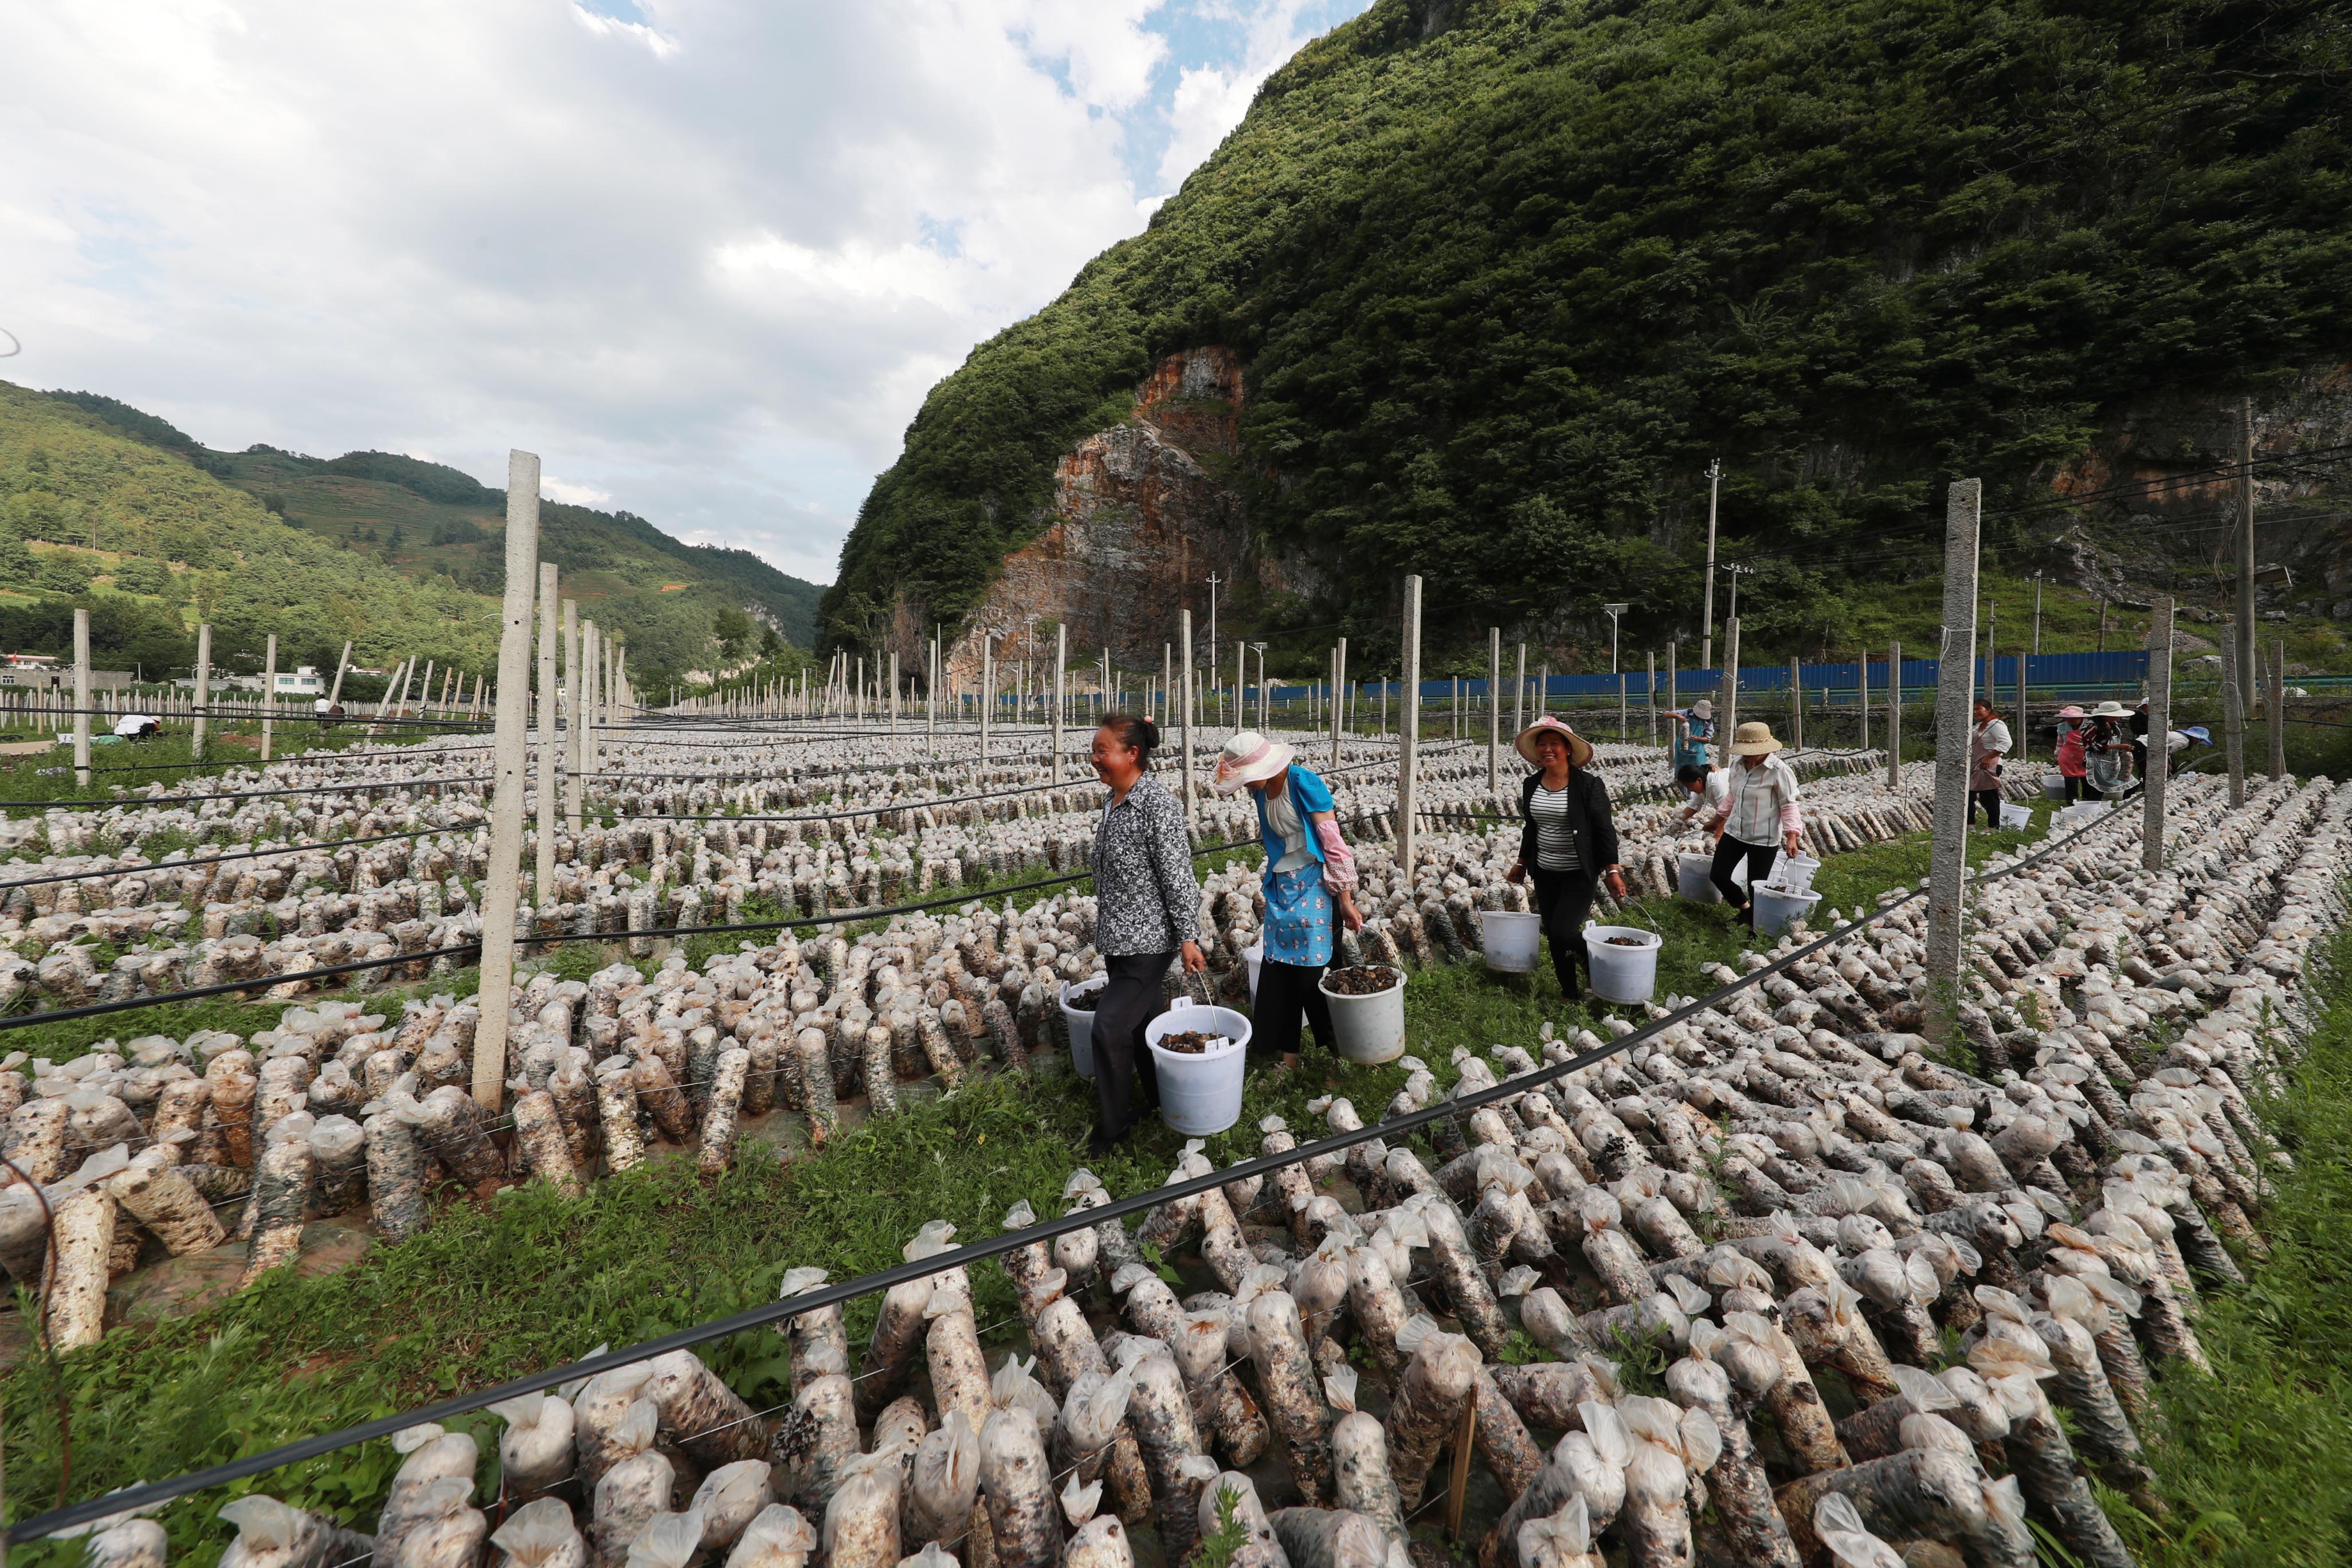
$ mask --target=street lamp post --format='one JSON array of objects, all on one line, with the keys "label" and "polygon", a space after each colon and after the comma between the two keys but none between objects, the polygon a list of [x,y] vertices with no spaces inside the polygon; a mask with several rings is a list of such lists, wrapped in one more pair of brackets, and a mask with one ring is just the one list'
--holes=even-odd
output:
[{"label": "street lamp post", "polygon": [[1612,671],[1617,679],[1620,712],[1620,742],[1627,739],[1627,706],[1624,679],[1620,661],[1620,630],[1622,616],[1631,608],[1627,603],[1612,603],[1602,605],[1602,610],[1612,618]]}]

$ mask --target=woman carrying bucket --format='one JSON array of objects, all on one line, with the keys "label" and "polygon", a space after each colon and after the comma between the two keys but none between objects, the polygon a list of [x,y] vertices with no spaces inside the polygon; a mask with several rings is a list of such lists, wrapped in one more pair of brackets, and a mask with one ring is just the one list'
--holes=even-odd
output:
[{"label": "woman carrying bucket", "polygon": [[1589,962],[1581,931],[1593,899],[1597,872],[1620,903],[1629,897],[1618,861],[1619,847],[1605,783],[1586,769],[1593,757],[1593,747],[1560,721],[1546,715],[1517,737],[1514,749],[1537,768],[1521,784],[1521,815],[1525,822],[1518,859],[1506,875],[1513,884],[1533,874],[1535,907],[1550,949],[1555,974],[1565,998],[1581,997],[1576,965]]},{"label": "woman carrying bucket", "polygon": [[1277,1055],[1285,1070],[1297,1066],[1303,1019],[1326,1050],[1337,1050],[1337,1039],[1319,979],[1335,954],[1334,910],[1351,931],[1363,927],[1352,893],[1359,879],[1351,853],[1338,832],[1334,800],[1328,787],[1311,769],[1294,763],[1294,748],[1244,730],[1223,744],[1211,787],[1224,795],[1247,787],[1255,798],[1265,862],[1263,882],[1265,924],[1250,1045],[1253,1051]]},{"label": "woman carrying bucket", "polygon": [[2082,708],[2071,704],[2062,708],[2058,715],[2058,734],[2055,748],[2055,761],[2063,781],[2065,805],[2074,805],[2081,799],[2088,772],[2084,723],[2087,716]]},{"label": "woman carrying bucket", "polygon": [[1730,745],[1729,788],[1708,829],[1718,838],[1710,878],[1726,902],[1735,908],[1739,923],[1754,926],[1753,909],[1733,875],[1744,858],[1750,889],[1768,879],[1781,851],[1797,855],[1801,840],[1798,780],[1792,769],[1775,754],[1783,748],[1764,722],[1738,724]]},{"label": "woman carrying bucket", "polygon": [[1160,983],[1180,952],[1187,973],[1202,972],[1206,961],[1197,942],[1199,893],[1181,805],[1147,769],[1160,737],[1151,720],[1112,712],[1101,718],[1091,748],[1091,763],[1111,795],[1096,834],[1091,866],[1097,905],[1097,946],[1104,956],[1108,979],[1097,1000],[1091,1033],[1099,1111],[1088,1151],[1098,1157],[1130,1134],[1145,1110],[1158,1106],[1157,1080],[1143,1027],[1164,1010]]},{"label": "woman carrying bucket", "polygon": [[1979,808],[1984,812],[1987,827],[2000,827],[2002,757],[2011,749],[2012,738],[2004,721],[2000,719],[1989,697],[1978,696],[1973,704],[1973,722],[1969,752],[1969,818],[1972,825]]}]

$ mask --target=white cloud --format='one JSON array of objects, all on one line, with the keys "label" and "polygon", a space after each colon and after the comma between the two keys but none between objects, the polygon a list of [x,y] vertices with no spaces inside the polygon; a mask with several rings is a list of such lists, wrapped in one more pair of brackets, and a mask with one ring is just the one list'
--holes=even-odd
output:
[{"label": "white cloud", "polygon": [[542,473],[540,489],[543,497],[560,503],[593,508],[608,508],[614,498],[610,490],[563,480]]},{"label": "white cloud", "polygon": [[1140,228],[1157,202],[1130,168],[1135,127],[1171,125],[1178,142],[1157,165],[1165,189],[1239,117],[1257,82],[1295,45],[1308,0],[413,0],[392,20],[380,9],[269,0],[114,0],[110,5],[0,6],[0,56],[11,63],[0,120],[0,322],[26,344],[0,372],[32,385],[89,387],[152,410],[215,446],[422,451],[501,485],[508,446],[529,447],[565,476],[548,494],[629,509],[679,534],[752,548],[787,571],[826,581],[855,509],[930,386],[982,339],[1048,301],[1091,255]]}]

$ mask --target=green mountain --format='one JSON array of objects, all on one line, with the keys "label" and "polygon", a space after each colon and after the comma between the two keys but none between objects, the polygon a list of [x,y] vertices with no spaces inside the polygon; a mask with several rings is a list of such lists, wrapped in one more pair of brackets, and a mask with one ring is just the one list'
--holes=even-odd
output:
[{"label": "green mountain", "polygon": [[2352,160],[2340,85],[2352,56],[2340,9],[2303,0],[2026,0],[1993,7],[1968,0],[1381,0],[1276,71],[1238,128],[1139,235],[1096,258],[1053,304],[986,342],[931,393],[863,507],[822,610],[828,641],[866,643],[886,621],[959,623],[990,593],[1004,558],[1053,523],[1056,462],[1085,437],[1131,418],[1136,386],[1170,353],[1217,344],[1244,365],[1239,458],[1227,466],[1257,548],[1284,570],[1243,574],[1228,626],[1346,631],[1370,665],[1392,658],[1398,579],[1423,573],[1432,636],[1457,643],[1566,605],[1608,645],[1599,601],[1625,600],[1630,647],[1695,633],[1711,458],[1723,459],[1722,554],[1762,568],[1741,590],[1749,651],[1856,646],[1885,589],[1936,574],[1943,481],[1965,473],[1987,479],[1987,563],[2029,574],[2034,531],[2018,515],[2137,398],[2263,394],[2352,352]]},{"label": "green mountain", "polygon": [[[10,651],[59,652],[69,647],[73,605],[92,606],[94,658],[103,666],[182,672],[194,661],[194,624],[214,624],[215,658],[233,668],[257,668],[267,635],[279,636],[281,664],[331,665],[348,637],[358,662],[384,666],[412,654],[471,671],[495,659],[497,598],[503,589],[504,495],[446,466],[368,450],[323,460],[257,446],[239,454],[209,450],[161,419],[100,394],[33,392],[0,382],[0,642]],[[766,635],[808,645],[819,587],[779,573],[746,552],[684,544],[633,514],[541,502],[541,556],[561,565],[565,591],[589,616],[625,635],[642,681],[665,682],[676,672],[748,652]]]}]

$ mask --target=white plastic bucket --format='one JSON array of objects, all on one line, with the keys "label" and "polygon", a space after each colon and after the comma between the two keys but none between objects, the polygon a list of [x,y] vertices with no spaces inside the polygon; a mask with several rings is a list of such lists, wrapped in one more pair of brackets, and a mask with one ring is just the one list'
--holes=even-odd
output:
[{"label": "white plastic bucket", "polygon": [[2065,797],[2065,775],[2059,773],[2050,773],[2042,775],[2041,784],[2042,791],[2045,798],[2054,801],[2063,801]]},{"label": "white plastic bucket", "polygon": [[1769,881],[1755,887],[1753,907],[1755,928],[1759,934],[1775,935],[1797,920],[1808,918],[1823,895],[1811,891],[1793,891],[1778,887]]},{"label": "white plastic bucket", "polygon": [[1536,966],[1540,933],[1540,917],[1533,913],[1481,910],[1480,918],[1483,930],[1483,947],[1486,969],[1504,973],[1531,973]]},{"label": "white plastic bucket", "polygon": [[[1664,942],[1658,933],[1640,928],[1593,924],[1585,927],[1582,933],[1588,951],[1592,992],[1597,998],[1612,1003],[1633,1004],[1650,1001],[1655,991],[1657,960]],[[1637,938],[1639,946],[1613,945],[1610,938]]]},{"label": "white plastic bucket", "polygon": [[2026,805],[2004,802],[2000,809],[2000,826],[2004,829],[2025,829],[2031,826],[2031,808]]},{"label": "white plastic bucket", "polygon": [[1080,1077],[1091,1079],[1094,1075],[1091,1049],[1091,1027],[1094,1016],[1093,1011],[1075,1008],[1070,1005],[1071,995],[1085,993],[1099,994],[1107,985],[1108,975],[1076,983],[1065,983],[1060,991],[1060,1002],[1068,1037],[1072,1067]]},{"label": "white plastic bucket", "polygon": [[1404,978],[1401,969],[1399,984],[1382,992],[1368,995],[1351,995],[1335,993],[1328,987],[1328,972],[1318,984],[1331,1014],[1336,1037],[1332,1047],[1343,1059],[1359,1064],[1374,1065],[1394,1060],[1405,1050]]},{"label": "white plastic bucket", "polygon": [[1703,904],[1719,903],[1722,897],[1711,879],[1713,856],[1709,852],[1681,852],[1678,858],[1679,891],[1685,899]]},{"label": "white plastic bucket", "polygon": [[1258,993],[1261,965],[1264,960],[1265,945],[1262,938],[1258,942],[1244,950],[1247,971],[1247,978],[1251,1003],[1255,1005]]},{"label": "white plastic bucket", "polygon": [[[1156,1071],[1162,1119],[1172,1130],[1190,1137],[1208,1137],[1235,1125],[1241,1115],[1247,1043],[1251,1037],[1251,1023],[1244,1015],[1225,1007],[1202,1005],[1180,994],[1169,1010],[1146,1025],[1145,1037]],[[1158,1042],[1168,1034],[1195,1031],[1226,1037],[1231,1043],[1221,1050],[1197,1055],[1165,1050]]]},{"label": "white plastic bucket", "polygon": [[1775,884],[1793,891],[1810,891],[1813,878],[1822,863],[1817,858],[1802,855],[1783,855],[1778,858],[1770,880]]}]

